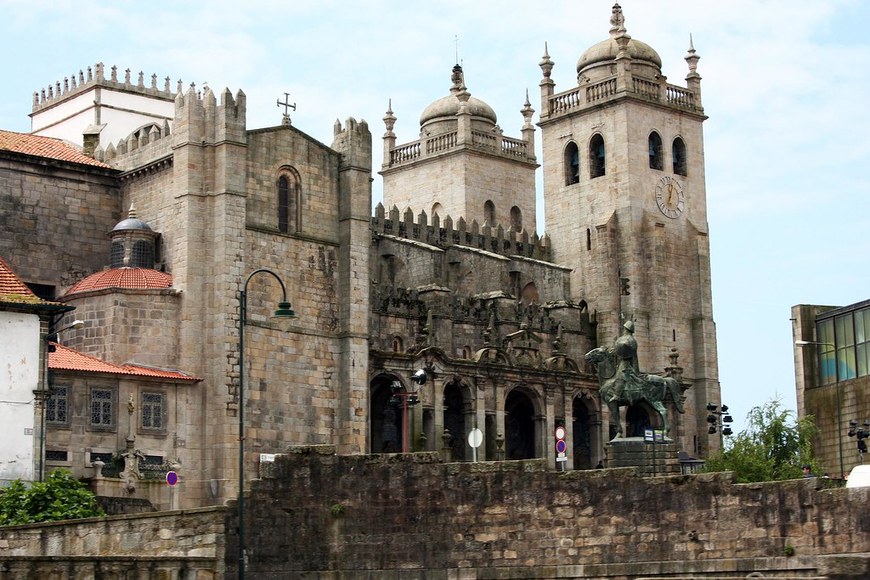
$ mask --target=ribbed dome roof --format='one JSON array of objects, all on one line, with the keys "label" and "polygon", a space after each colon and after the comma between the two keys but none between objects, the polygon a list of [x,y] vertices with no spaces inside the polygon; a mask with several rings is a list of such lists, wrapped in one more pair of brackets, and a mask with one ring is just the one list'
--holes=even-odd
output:
[{"label": "ribbed dome roof", "polygon": [[132,203],[128,212],[128,217],[117,224],[113,227],[112,231],[115,232],[119,231],[140,230],[151,232],[152,228],[145,222],[139,219],[138,219]]},{"label": "ribbed dome roof", "polygon": [[140,268],[113,268],[96,273],[78,282],[65,293],[66,297],[76,293],[106,289],[163,289],[172,287],[172,275],[152,269]]},{"label": "ribbed dome roof", "polygon": [[[420,117],[421,126],[431,121],[439,119],[454,119],[459,111],[461,103],[457,95],[465,89],[463,72],[461,65],[454,65],[451,76],[452,84],[450,94],[435,101],[425,108]],[[497,124],[497,116],[494,110],[485,102],[470,95],[467,102],[468,110],[472,117],[481,118]]]}]

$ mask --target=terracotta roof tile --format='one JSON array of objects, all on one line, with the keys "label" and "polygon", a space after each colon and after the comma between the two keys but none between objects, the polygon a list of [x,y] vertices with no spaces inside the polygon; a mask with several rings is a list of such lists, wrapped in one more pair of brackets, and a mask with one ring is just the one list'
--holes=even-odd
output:
[{"label": "terracotta roof tile", "polygon": [[193,382],[197,382],[202,379],[177,371],[162,370],[130,364],[120,365],[115,365],[56,343],[50,343],[55,346],[55,351],[49,353],[49,368],[53,370],[61,370],[102,373],[131,376],[161,378]]},{"label": "terracotta roof tile", "polygon": [[11,304],[55,305],[60,303],[46,301],[36,296],[20,279],[6,262],[0,257],[0,302]]},{"label": "terracotta roof tile", "polygon": [[65,296],[82,292],[112,288],[137,289],[162,289],[172,287],[173,280],[170,274],[151,269],[139,268],[116,268],[102,271],[89,276],[75,284],[66,292]]},{"label": "terracotta roof tile", "polygon": [[0,150],[5,150],[35,156],[110,169],[109,165],[85,155],[74,146],[60,139],[23,133],[0,130]]}]

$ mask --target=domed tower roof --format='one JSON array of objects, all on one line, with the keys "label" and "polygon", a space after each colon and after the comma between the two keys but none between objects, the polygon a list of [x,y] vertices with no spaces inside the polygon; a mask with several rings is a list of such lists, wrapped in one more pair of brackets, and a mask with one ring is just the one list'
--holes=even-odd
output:
[{"label": "domed tower roof", "polygon": [[[457,64],[452,69],[450,94],[435,101],[425,108],[420,117],[420,128],[439,122],[447,121],[456,122],[456,117],[462,103],[458,95],[466,90],[463,71],[461,66]],[[473,121],[486,121],[492,128],[497,122],[497,116],[494,110],[485,102],[470,95],[467,101],[467,106]]]},{"label": "domed tower roof", "polygon": [[131,204],[127,218],[115,225],[108,235],[112,241],[110,268],[128,267],[153,268],[155,264],[156,246],[159,235],[145,222],[137,218],[135,210]]},{"label": "domed tower roof", "polygon": [[576,68],[579,77],[583,75],[590,77],[605,76],[595,74],[596,69],[613,63],[620,51],[616,38],[624,35],[629,38],[626,50],[634,64],[647,65],[652,68],[652,73],[660,73],[662,64],[661,58],[653,48],[640,40],[633,39],[626,33],[625,21],[621,6],[617,3],[613,6],[611,18],[610,38],[604,40],[592,46],[583,53],[578,60]]}]

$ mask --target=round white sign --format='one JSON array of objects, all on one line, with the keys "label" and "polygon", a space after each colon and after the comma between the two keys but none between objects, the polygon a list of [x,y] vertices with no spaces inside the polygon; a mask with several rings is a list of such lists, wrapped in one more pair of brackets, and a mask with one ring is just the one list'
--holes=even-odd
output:
[{"label": "round white sign", "polygon": [[557,439],[564,439],[566,434],[564,427],[560,426],[555,429],[555,435]]},{"label": "round white sign", "polygon": [[483,435],[481,429],[475,428],[469,432],[468,437],[468,444],[473,448],[478,448],[482,443],[483,439]]}]

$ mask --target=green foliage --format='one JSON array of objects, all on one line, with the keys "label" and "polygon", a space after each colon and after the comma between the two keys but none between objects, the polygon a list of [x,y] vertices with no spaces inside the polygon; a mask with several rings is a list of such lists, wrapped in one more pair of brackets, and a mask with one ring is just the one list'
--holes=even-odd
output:
[{"label": "green foliage", "polygon": [[704,472],[734,471],[738,482],[742,483],[794,479],[802,477],[802,465],[812,465],[814,474],[817,467],[813,456],[812,441],[817,432],[813,417],[796,420],[794,413],[782,407],[779,400],[774,399],[762,406],[753,408],[747,415],[748,427],[731,440],[726,439],[723,452],[707,460]]},{"label": "green foliage", "polygon": [[84,484],[77,480],[67,470],[56,470],[51,472],[43,482],[35,482],[29,487],[18,479],[0,492],[0,526],[12,525],[83,518],[104,515],[94,495]]}]

